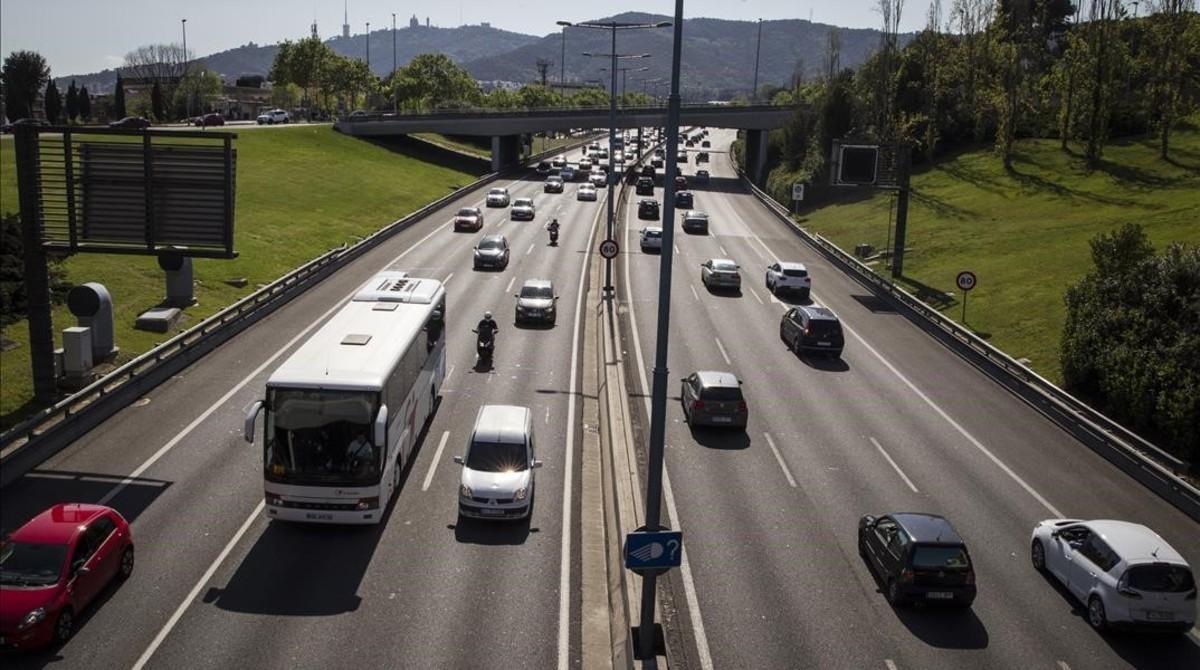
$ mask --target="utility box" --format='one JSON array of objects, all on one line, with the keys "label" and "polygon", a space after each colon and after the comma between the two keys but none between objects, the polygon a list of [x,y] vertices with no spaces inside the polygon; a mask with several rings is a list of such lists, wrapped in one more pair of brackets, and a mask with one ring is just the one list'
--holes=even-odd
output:
[{"label": "utility box", "polygon": [[91,382],[93,366],[93,353],[92,330],[87,327],[71,327],[63,330],[63,361],[62,365],[64,385],[73,388],[81,388]]},{"label": "utility box", "polygon": [[78,326],[90,329],[89,340],[92,348],[90,354],[92,360],[105,360],[118,351],[114,341],[113,303],[110,294],[102,284],[90,282],[74,287],[68,292],[67,299],[68,307],[72,314],[77,317]]},{"label": "utility box", "polygon": [[194,275],[192,258],[183,256],[178,253],[168,252],[159,254],[157,262],[166,275],[166,296],[162,306],[175,307],[187,307],[193,305],[196,301],[194,297]]}]

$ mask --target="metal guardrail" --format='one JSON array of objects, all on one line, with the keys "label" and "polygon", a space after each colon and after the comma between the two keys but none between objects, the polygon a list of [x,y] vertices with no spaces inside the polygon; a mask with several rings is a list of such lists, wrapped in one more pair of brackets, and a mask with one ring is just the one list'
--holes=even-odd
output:
[{"label": "metal guardrail", "polygon": [[[74,440],[174,374],[349,262],[398,232],[421,220],[449,202],[500,177],[502,172],[488,174],[378,230],[352,245],[342,245],[312,260],[117,368],[81,390],[24,420],[0,436],[0,486],[4,486],[67,446]],[[526,161],[533,161],[582,146],[587,140],[531,155]]]},{"label": "metal guardrail", "polygon": [[[521,118],[553,114],[557,115],[568,114],[588,115],[596,113],[608,113],[610,109],[609,105],[572,107],[568,106],[532,108],[440,108],[429,110],[409,110],[397,112],[372,112],[359,115],[345,115],[338,117],[337,121],[351,123],[397,120],[443,119],[448,117],[467,118],[504,116],[502,117]],[[769,105],[714,105],[706,103],[690,103],[681,105],[682,110],[709,110],[716,111],[727,110],[741,112],[793,110],[794,106]],[[665,112],[667,107],[666,103],[658,105],[617,106],[617,114],[631,114]]]},{"label": "metal guardrail", "polygon": [[743,171],[734,163],[734,168],[752,193],[804,240],[824,253],[860,279],[872,285],[989,364],[1004,385],[1119,467],[1195,520],[1200,521],[1200,491],[1178,475],[1187,470],[1188,464],[1159,448],[1073,396],[917,298],[820,235],[809,232],[792,219],[789,210],[747,179]]}]

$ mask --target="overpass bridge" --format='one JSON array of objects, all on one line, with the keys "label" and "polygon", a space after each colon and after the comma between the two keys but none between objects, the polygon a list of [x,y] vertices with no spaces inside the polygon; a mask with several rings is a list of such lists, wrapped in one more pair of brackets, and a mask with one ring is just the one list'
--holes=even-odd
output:
[{"label": "overpass bridge", "polygon": [[[420,133],[436,133],[492,137],[492,167],[497,170],[515,163],[520,156],[520,138],[523,134],[584,128],[604,128],[609,126],[609,107],[549,108],[527,110],[459,110],[424,113],[380,113],[345,117],[334,124],[336,130],[355,137],[379,137]],[[728,128],[746,131],[747,168],[754,181],[760,184],[765,177],[767,131],[782,127],[797,110],[797,106],[752,105],[743,106],[696,104],[681,106],[681,125]],[[663,106],[618,107],[616,125],[622,129],[666,126],[667,108]]]}]

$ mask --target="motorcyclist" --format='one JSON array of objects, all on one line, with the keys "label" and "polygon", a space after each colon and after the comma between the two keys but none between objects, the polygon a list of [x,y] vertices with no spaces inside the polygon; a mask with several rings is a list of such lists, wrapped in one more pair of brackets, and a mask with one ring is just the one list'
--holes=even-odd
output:
[{"label": "motorcyclist", "polygon": [[552,243],[556,242],[557,240],[560,225],[557,219],[558,218],[554,218],[546,227],[550,234],[550,238]]},{"label": "motorcyclist", "polygon": [[483,318],[478,324],[476,329],[480,342],[494,340],[494,335],[498,330],[498,326],[490,311],[485,311]]}]

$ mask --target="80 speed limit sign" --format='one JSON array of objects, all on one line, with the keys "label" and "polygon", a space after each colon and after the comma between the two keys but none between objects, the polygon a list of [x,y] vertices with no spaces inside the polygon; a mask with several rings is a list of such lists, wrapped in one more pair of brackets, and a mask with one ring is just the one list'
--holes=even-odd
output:
[{"label": "80 speed limit sign", "polygon": [[977,280],[976,276],[973,272],[967,271],[959,272],[956,278],[956,284],[959,289],[963,291],[970,291],[976,286]]}]

